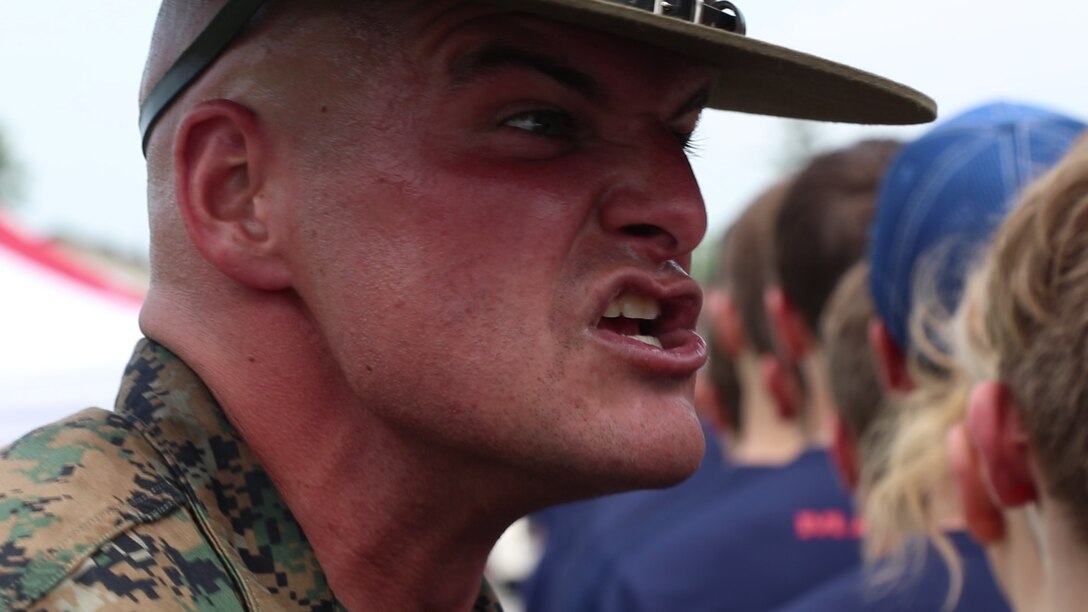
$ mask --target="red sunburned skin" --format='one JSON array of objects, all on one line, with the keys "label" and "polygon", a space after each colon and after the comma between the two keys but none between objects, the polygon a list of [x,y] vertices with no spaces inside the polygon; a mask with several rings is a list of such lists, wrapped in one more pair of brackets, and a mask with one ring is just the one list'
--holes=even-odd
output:
[{"label": "red sunburned skin", "polygon": [[607,349],[638,368],[651,374],[679,377],[692,376],[707,361],[706,343],[694,330],[703,297],[699,285],[687,276],[666,270],[664,274],[654,278],[644,273],[628,273],[611,280],[598,302],[596,321],[590,330],[593,338]]}]

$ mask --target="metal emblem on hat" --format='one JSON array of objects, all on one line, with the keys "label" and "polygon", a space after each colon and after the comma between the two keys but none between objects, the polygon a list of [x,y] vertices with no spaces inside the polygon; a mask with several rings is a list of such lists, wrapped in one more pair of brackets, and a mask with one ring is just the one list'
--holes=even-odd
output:
[{"label": "metal emblem on hat", "polygon": [[746,34],[746,24],[742,13],[735,4],[726,0],[611,0],[609,1],[650,12],[654,14],[672,17],[741,35]]}]

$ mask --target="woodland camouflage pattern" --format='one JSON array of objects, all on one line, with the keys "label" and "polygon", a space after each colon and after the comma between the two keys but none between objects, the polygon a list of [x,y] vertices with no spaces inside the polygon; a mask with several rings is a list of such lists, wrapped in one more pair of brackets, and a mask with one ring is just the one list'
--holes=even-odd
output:
[{"label": "woodland camouflage pattern", "polygon": [[[142,610],[232,611],[237,610],[344,610],[329,589],[313,550],[265,472],[227,420],[203,383],[174,354],[146,339],[140,343],[126,371],[115,412],[92,408],[36,431],[0,451],[0,610],[118,611]],[[485,581],[473,611],[501,612],[501,608]]]}]

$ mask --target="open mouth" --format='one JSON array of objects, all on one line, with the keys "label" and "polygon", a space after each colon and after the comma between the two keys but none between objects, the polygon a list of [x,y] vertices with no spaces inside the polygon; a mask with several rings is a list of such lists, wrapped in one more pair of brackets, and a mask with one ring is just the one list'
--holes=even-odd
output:
[{"label": "open mouth", "polygon": [[706,344],[693,330],[701,303],[701,295],[697,285],[688,278],[669,279],[664,283],[647,282],[646,278],[633,276],[613,285],[615,292],[609,301],[598,303],[599,313],[594,330],[594,337],[610,350],[646,373],[687,379],[706,362]]},{"label": "open mouth", "polygon": [[661,338],[661,330],[659,324],[662,312],[662,305],[655,299],[627,291],[612,299],[597,325],[598,329],[606,330],[660,349],[664,348]]}]

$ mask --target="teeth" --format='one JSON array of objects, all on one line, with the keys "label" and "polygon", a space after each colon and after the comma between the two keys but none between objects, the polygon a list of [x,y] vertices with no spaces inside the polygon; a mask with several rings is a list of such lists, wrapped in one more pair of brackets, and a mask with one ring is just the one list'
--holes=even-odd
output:
[{"label": "teeth", "polygon": [[633,336],[627,336],[631,338],[660,349],[664,347],[663,346],[659,339],[653,336],[639,335],[635,335]]},{"label": "teeth", "polygon": [[629,294],[623,294],[610,302],[603,316],[609,318],[623,317],[632,319],[651,320],[656,319],[660,314],[660,307],[657,301],[648,297]]}]

